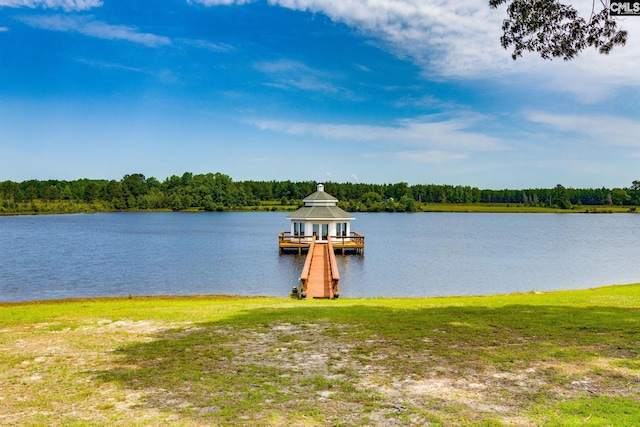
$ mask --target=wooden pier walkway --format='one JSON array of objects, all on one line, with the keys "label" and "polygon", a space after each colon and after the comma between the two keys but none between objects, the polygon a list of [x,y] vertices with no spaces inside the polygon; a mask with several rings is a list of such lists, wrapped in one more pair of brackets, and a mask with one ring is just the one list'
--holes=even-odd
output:
[{"label": "wooden pier walkway", "polygon": [[309,248],[301,276],[300,277],[302,297],[334,299],[339,297],[339,289],[338,287],[339,275],[333,246],[331,242],[325,243],[315,243],[315,237]]}]

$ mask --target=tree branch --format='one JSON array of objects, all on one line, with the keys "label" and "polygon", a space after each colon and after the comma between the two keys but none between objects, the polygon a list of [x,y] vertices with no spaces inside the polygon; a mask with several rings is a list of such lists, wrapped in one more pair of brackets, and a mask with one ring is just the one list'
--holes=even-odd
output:
[{"label": "tree branch", "polygon": [[502,28],[501,45],[506,49],[513,47],[512,56],[514,60],[522,56],[525,51],[536,52],[544,59],[561,58],[565,60],[571,60],[587,47],[594,47],[602,54],[607,54],[617,45],[624,46],[627,40],[627,31],[618,29],[616,20],[610,16],[607,5],[601,0],[603,8],[599,13],[595,13],[595,0],[592,1],[592,11],[588,22],[570,5],[564,4],[557,0],[489,0],[490,8],[496,8],[502,4],[507,4],[507,18],[503,22]]}]

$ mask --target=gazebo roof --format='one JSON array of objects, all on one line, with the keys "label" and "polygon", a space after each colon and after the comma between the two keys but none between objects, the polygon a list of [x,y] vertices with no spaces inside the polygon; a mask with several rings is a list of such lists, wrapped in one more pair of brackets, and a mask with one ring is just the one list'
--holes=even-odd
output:
[{"label": "gazebo roof", "polygon": [[335,206],[305,206],[288,215],[287,218],[294,219],[319,220],[323,219],[336,220],[342,219],[347,220],[355,219],[356,218],[339,207]]},{"label": "gazebo roof", "polygon": [[318,184],[318,190],[310,195],[304,198],[303,201],[306,204],[304,205],[313,204],[316,202],[333,202],[335,205],[338,201],[338,199],[324,191],[324,187],[322,184]]},{"label": "gazebo roof", "polygon": [[324,191],[324,184],[317,184],[317,191],[308,196],[303,199],[304,206],[287,216],[287,218],[294,219],[319,220],[325,219],[330,220],[350,220],[356,218],[337,206],[338,199]]}]

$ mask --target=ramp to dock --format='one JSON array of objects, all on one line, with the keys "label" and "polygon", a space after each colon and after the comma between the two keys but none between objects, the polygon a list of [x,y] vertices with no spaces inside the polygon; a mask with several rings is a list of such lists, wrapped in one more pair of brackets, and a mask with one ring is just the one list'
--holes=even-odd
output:
[{"label": "ramp to dock", "polygon": [[308,298],[320,298],[333,299],[339,297],[338,287],[339,275],[335,258],[335,254],[331,243],[315,243],[315,240],[310,246],[300,280],[302,284],[302,293]]}]

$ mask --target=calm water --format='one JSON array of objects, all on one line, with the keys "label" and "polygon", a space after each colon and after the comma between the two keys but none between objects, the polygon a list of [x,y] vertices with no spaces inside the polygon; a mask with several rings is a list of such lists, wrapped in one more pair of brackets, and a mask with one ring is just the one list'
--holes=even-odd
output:
[{"label": "calm water", "polygon": [[[277,234],[289,227],[285,213],[112,213],[104,214],[0,217],[0,301],[124,295],[174,295],[219,294],[286,296],[297,281],[305,256],[278,255]],[[443,213],[401,214],[370,213],[357,215],[352,228],[366,235],[365,256],[339,256],[341,297],[469,295],[583,288],[640,281],[640,216],[627,214],[601,215],[564,214],[497,214]]]}]

